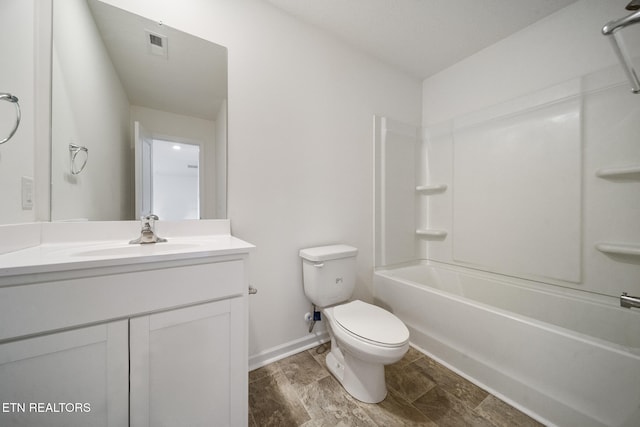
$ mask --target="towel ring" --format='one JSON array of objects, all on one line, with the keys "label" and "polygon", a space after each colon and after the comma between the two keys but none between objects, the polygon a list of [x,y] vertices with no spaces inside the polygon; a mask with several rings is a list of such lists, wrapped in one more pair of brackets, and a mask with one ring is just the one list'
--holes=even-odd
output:
[{"label": "towel ring", "polygon": [[[71,156],[71,175],[77,175],[83,171],[87,163],[88,159],[88,147],[80,146],[72,143],[68,145]],[[77,156],[81,152],[85,152],[84,160],[81,165],[77,168],[76,161]]]},{"label": "towel ring", "polygon": [[13,137],[19,126],[21,117],[21,113],[18,98],[14,96],[9,93],[0,93],[0,99],[14,104],[16,109],[16,122],[14,128],[6,138],[0,140],[0,144],[3,144]]}]

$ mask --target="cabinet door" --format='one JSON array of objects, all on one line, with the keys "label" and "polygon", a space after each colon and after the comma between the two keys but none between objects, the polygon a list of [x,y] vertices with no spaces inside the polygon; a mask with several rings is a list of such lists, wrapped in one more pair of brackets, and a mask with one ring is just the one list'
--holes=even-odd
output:
[{"label": "cabinet door", "polygon": [[120,427],[128,423],[128,320],[119,321],[0,344],[0,426],[42,426],[50,427],[95,426]]},{"label": "cabinet door", "polygon": [[247,426],[247,393],[248,381],[246,332],[246,297],[239,297],[131,319],[130,324],[130,379],[131,383],[130,402],[131,427],[166,426]]}]

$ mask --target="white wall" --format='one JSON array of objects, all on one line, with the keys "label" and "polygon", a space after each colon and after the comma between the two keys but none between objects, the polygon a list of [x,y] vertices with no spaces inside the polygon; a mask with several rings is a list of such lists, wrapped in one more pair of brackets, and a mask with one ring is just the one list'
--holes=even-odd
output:
[{"label": "white wall", "polygon": [[[0,223],[5,224],[35,221],[35,209],[23,210],[21,200],[21,180],[23,176],[34,178],[34,155],[36,96],[34,88],[35,57],[34,46],[36,34],[35,21],[35,1],[13,0],[0,1],[0,14],[3,22],[0,26],[0,52],[11,52],[11,56],[2,61],[0,68],[0,92],[9,93],[18,97],[22,115],[22,119],[18,129],[12,139],[0,146],[0,198],[2,207],[0,209]],[[15,104],[0,100],[0,139],[4,139],[14,127],[16,120]]]},{"label": "white wall", "polygon": [[304,314],[311,307],[303,294],[299,248],[344,241],[359,248],[356,298],[371,299],[372,253],[373,114],[381,114],[412,123],[420,122],[420,83],[347,47],[321,32],[289,17],[261,1],[193,0],[183,2],[144,0],[136,1],[108,0],[112,4],[223,45],[229,48],[229,178],[228,211],[233,234],[258,246],[251,258],[251,284],[260,291],[250,299],[250,354],[255,357],[270,349],[308,336]]},{"label": "white wall", "polygon": [[[423,117],[422,124],[426,127],[460,115],[515,98],[578,77],[589,74],[616,63],[617,59],[606,37],[601,35],[601,28],[609,21],[620,18],[630,13],[623,8],[629,2],[625,0],[600,1],[596,0],[581,0],[464,60],[441,72],[423,82]],[[639,32],[637,26],[624,29],[630,51],[640,53]]]},{"label": "white wall", "polygon": [[[640,164],[637,136],[640,132],[640,97],[632,94],[608,40],[599,32],[604,24],[627,14],[624,0],[609,1],[582,0],[466,59],[423,82],[423,125],[426,129],[429,178],[432,184],[448,184],[447,193],[430,198],[426,221],[431,227],[446,229],[450,233],[443,241],[426,243],[427,258],[450,263],[456,263],[617,297],[622,291],[639,292],[640,262],[638,258],[607,255],[595,249],[600,242],[640,246],[640,231],[637,220],[640,209],[640,183],[637,179],[615,180],[598,178],[595,173],[601,168]],[[640,55],[640,29],[636,26],[622,30],[632,55]],[[616,87],[603,89],[603,81]],[[506,135],[505,140],[496,140],[499,133]]]},{"label": "white wall", "polygon": [[[53,220],[87,219],[95,220],[132,219],[134,211],[132,181],[133,157],[130,150],[129,102],[101,39],[85,0],[68,0],[55,3],[54,18],[54,38],[52,58],[52,204],[51,215]],[[89,156],[85,169],[78,175],[71,174],[71,163],[68,145],[71,143],[87,147]]]}]

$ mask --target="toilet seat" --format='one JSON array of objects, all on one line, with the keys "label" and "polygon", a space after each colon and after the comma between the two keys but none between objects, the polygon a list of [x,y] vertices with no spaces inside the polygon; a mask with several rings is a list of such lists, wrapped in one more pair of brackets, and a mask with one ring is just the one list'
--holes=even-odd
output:
[{"label": "toilet seat", "polygon": [[357,300],[352,302],[323,309],[331,340],[331,350],[326,358],[327,367],[345,388],[350,395],[361,401],[368,403],[377,403],[383,400],[387,394],[385,379],[384,366],[397,362],[406,354],[409,348],[409,332],[406,326],[393,314],[381,308]]},{"label": "toilet seat", "polygon": [[336,323],[345,332],[357,339],[374,345],[386,347],[400,347],[405,345],[409,339],[409,331],[401,320],[391,313],[377,306],[362,301],[356,300],[351,302],[333,307],[333,316]]}]

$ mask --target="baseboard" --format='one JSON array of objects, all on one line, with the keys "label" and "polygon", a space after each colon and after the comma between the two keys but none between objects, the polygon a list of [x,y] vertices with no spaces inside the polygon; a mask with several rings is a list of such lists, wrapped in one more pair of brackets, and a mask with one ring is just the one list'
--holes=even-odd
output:
[{"label": "baseboard", "polygon": [[251,371],[279,360],[314,347],[329,341],[330,339],[328,332],[326,330],[316,333],[310,334],[306,336],[263,351],[249,357],[249,371]]}]

